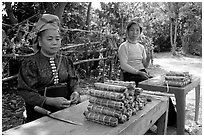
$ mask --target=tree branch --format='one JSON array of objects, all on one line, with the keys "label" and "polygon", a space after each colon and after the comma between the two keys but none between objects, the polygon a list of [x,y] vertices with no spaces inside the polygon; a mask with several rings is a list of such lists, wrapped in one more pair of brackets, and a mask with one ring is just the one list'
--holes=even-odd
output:
[{"label": "tree branch", "polygon": [[54,15],[57,15],[62,23],[62,17],[64,10],[64,9],[67,4],[67,2],[58,2],[58,4],[56,8],[54,13],[56,14]]},{"label": "tree branch", "polygon": [[87,13],[87,21],[86,19],[87,30],[90,30],[90,14],[91,6],[92,2],[89,2]]},{"label": "tree branch", "polygon": [[11,6],[12,2],[5,2],[5,8],[10,21],[12,25],[14,25],[18,23],[18,21],[16,17],[14,15],[13,10]]}]

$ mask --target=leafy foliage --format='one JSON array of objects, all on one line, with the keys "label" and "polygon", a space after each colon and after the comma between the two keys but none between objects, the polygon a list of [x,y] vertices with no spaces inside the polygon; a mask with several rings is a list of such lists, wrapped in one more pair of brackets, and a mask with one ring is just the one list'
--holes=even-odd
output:
[{"label": "leafy foliage", "polygon": [[[91,10],[92,17],[91,15],[90,29],[96,31],[101,31],[101,33],[96,33],[84,31],[73,31],[69,29],[80,29],[85,30],[87,29],[86,18],[86,12],[89,4],[85,2],[77,3],[79,2],[67,2],[62,17],[62,39],[62,46],[65,47],[71,43],[74,44],[79,44],[84,43],[84,46],[80,46],[67,52],[66,54],[72,56],[74,61],[78,61],[84,59],[94,58],[99,57],[93,52],[99,51],[103,48],[105,48],[109,45],[107,36],[114,34],[117,48],[125,38],[125,28],[128,22],[133,19],[138,18],[140,19],[140,23],[143,28],[143,33],[139,41],[146,46],[149,51],[153,50],[159,52],[171,50],[170,36],[169,32],[170,28],[170,20],[175,18],[177,12],[179,16],[179,22],[176,44],[178,49],[186,49],[186,51],[197,55],[201,55],[201,44],[202,36],[201,14],[202,8],[200,3],[186,2],[188,3],[179,3],[135,2],[115,2],[101,3],[101,9]],[[57,2],[52,3],[40,2],[33,2],[29,3],[25,2],[14,2],[12,6],[13,12],[19,24],[15,25],[3,25],[2,49],[4,54],[12,53],[23,54],[28,54],[34,52],[34,39],[35,35],[32,31],[34,24],[42,13],[47,12],[51,12],[60,4]],[[3,23],[10,24],[6,13],[3,17]],[[90,64],[88,63],[85,70],[90,72],[87,67]],[[92,42],[100,42],[97,44],[89,44]],[[7,66],[5,61],[3,68]],[[100,34],[105,32],[106,36],[102,34]],[[192,48],[196,50],[188,50]]]}]

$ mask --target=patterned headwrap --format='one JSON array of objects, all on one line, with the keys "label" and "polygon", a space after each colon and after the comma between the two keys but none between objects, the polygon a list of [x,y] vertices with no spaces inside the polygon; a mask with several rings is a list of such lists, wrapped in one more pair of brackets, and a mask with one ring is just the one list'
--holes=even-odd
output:
[{"label": "patterned headwrap", "polygon": [[37,32],[40,32],[47,29],[55,29],[59,30],[60,26],[60,21],[58,17],[58,16],[50,14],[43,14],[41,18],[40,18],[36,24],[36,28]]}]

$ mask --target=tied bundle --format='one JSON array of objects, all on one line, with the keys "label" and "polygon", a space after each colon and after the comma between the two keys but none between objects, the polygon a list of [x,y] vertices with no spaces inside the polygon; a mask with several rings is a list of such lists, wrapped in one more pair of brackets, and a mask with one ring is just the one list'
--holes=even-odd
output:
[{"label": "tied bundle", "polygon": [[134,82],[114,81],[110,80],[112,81],[107,81],[103,83],[98,83],[100,82],[94,83],[94,85],[95,89],[90,89],[89,92],[90,96],[89,101],[90,103],[87,108],[87,111],[84,112],[86,119],[94,122],[106,125],[112,126],[116,126],[120,123],[123,123],[129,120],[131,116],[137,114],[137,112],[143,109],[147,102],[147,98],[141,98],[140,95],[143,90],[143,89],[135,87],[135,83]]},{"label": "tied bundle", "polygon": [[104,98],[113,100],[117,101],[121,101],[125,99],[125,95],[121,93],[111,92],[109,92],[101,90],[96,90],[92,89],[91,91],[90,89],[90,95],[96,97]]},{"label": "tied bundle", "polygon": [[108,84],[120,86],[124,86],[129,90],[135,89],[135,85],[136,86],[134,81],[129,81],[131,82],[127,81],[115,81],[111,80],[107,80],[103,83]]},{"label": "tied bundle", "polygon": [[167,84],[171,86],[172,86],[182,87],[187,85],[191,82],[191,78],[192,79],[190,74],[188,73],[190,72],[179,72],[171,71],[167,73],[166,73],[165,78],[165,82],[166,86]]},{"label": "tied bundle", "polygon": [[124,86],[113,85],[105,83],[94,83],[95,89],[109,91],[122,93],[126,90],[128,89]]},{"label": "tied bundle", "polygon": [[118,125],[118,119],[114,117],[109,116],[97,113],[89,111],[85,111],[84,114],[87,119],[94,122],[106,125],[112,126],[114,127]]},{"label": "tied bundle", "polygon": [[92,103],[88,105],[87,109],[92,112],[100,113],[106,115],[118,118],[118,121],[121,123],[125,122],[126,120],[127,122],[127,116],[125,115],[120,111],[116,110],[116,109],[103,106],[94,104],[93,105]]},{"label": "tied bundle", "polygon": [[108,107],[113,108],[114,108],[120,111],[124,111],[125,107],[124,108],[124,103],[123,102],[119,102],[111,100],[98,98],[94,97],[90,97],[89,100],[90,103],[92,103]]}]

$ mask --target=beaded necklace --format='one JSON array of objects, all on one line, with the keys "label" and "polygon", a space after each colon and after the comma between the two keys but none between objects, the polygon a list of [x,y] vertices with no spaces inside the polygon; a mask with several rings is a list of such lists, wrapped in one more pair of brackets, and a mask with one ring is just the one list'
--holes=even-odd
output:
[{"label": "beaded necklace", "polygon": [[55,58],[50,58],[50,66],[51,64],[52,73],[54,77],[54,84],[58,84],[59,83],[59,79],[56,65],[54,59]]},{"label": "beaded necklace", "polygon": [[137,42],[132,42],[129,40],[127,41],[132,44],[137,44]]}]

